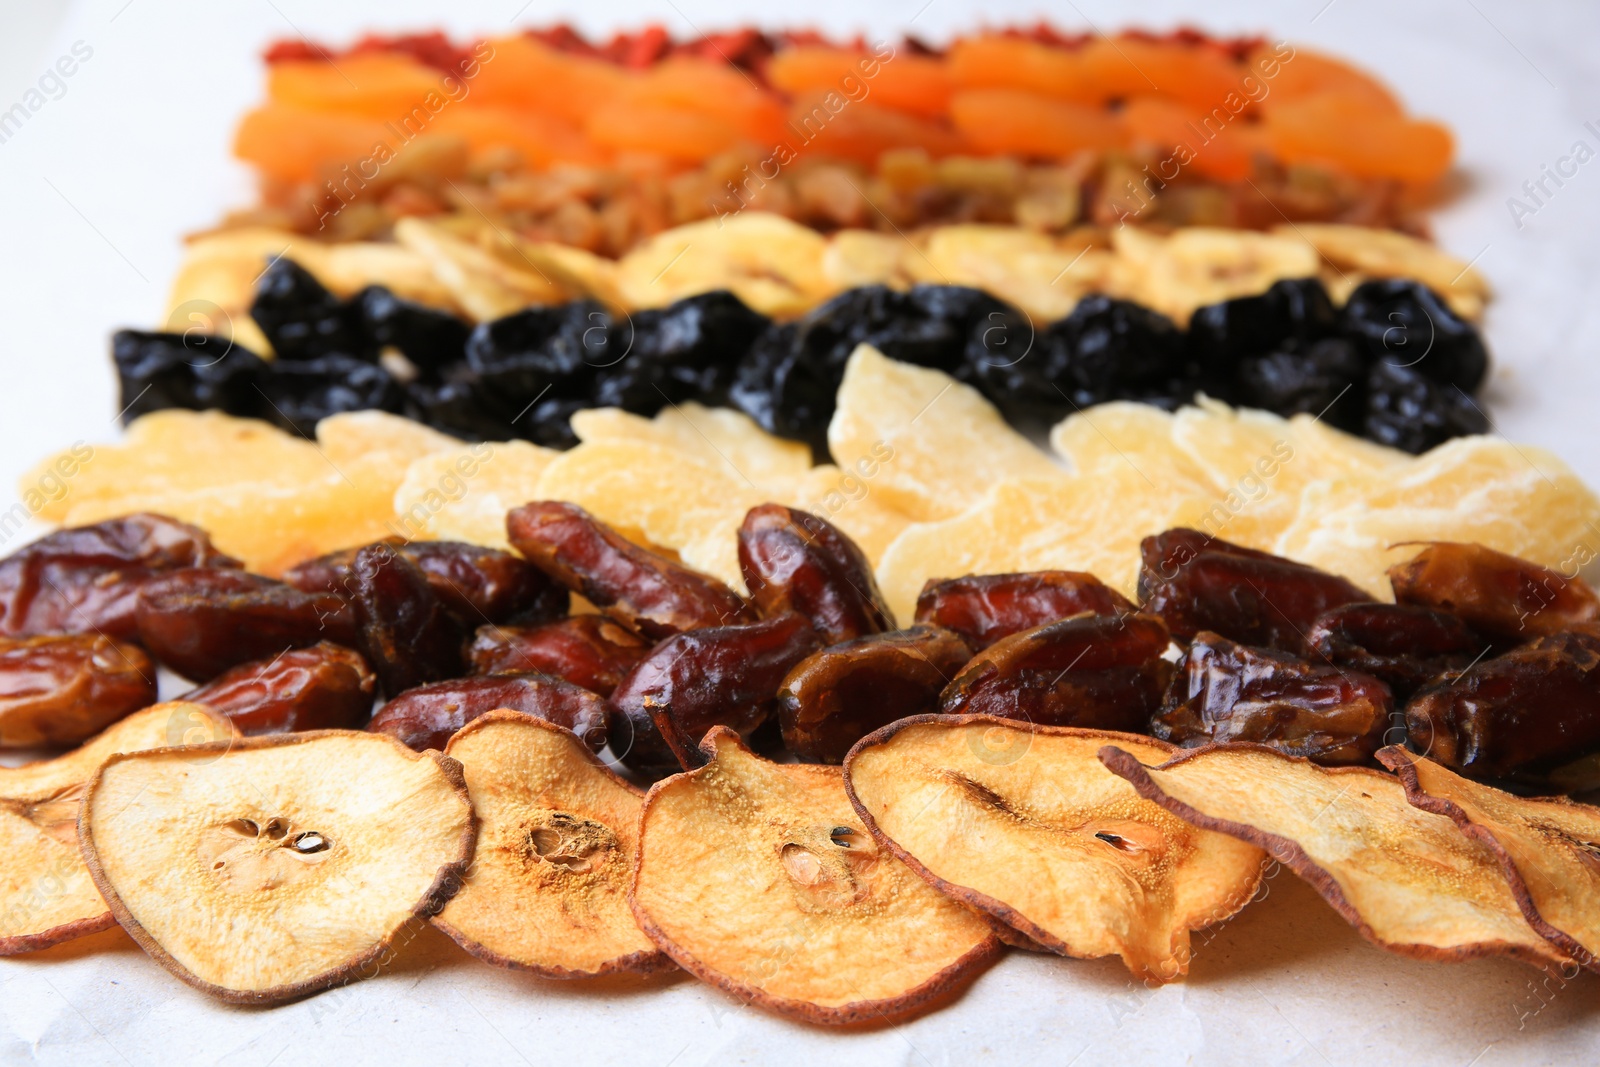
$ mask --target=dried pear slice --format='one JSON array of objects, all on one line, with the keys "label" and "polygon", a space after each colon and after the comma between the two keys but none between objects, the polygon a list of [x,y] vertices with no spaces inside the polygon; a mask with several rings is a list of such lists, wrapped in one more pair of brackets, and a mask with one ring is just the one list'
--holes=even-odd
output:
[{"label": "dried pear slice", "polygon": [[84,864],[78,848],[77,817],[85,784],[111,754],[186,743],[238,737],[229,719],[199,704],[172,702],[149,706],[109,727],[74,750],[53,759],[0,770],[0,853],[8,857],[0,870],[0,956],[33,951],[112,927],[116,923]]},{"label": "dried pear slice", "polygon": [[432,921],[470,953],[487,962],[556,978],[588,977],[623,971],[652,972],[673,966],[638,926],[626,900],[638,843],[638,820],[644,794],[612,773],[568,730],[513,711],[488,712],[455,734],[445,751],[460,762],[480,829],[474,863],[461,890]]},{"label": "dried pear slice", "polygon": [[120,925],[157,961],[186,983],[230,1003],[268,1005],[376,972],[389,945],[408,922],[435,914],[460,886],[477,830],[459,764],[437,752],[416,753],[384,734],[331,730],[250,738],[227,743],[117,754],[89,781],[79,819],[79,839],[90,873]]},{"label": "dried pear slice", "polygon": [[1600,969],[1600,808],[1559,798],[1523,798],[1465,778],[1430,760],[1394,745],[1379,751],[1377,758],[1397,773],[1413,806],[1452,819],[1467,835],[1487,847],[1496,858],[1516,900],[1531,927],[1592,971]]},{"label": "dried pear slice", "polygon": [[1151,739],[1112,732],[1032,725],[984,715],[923,715],[901,720],[859,741],[845,762],[846,788],[874,836],[940,890],[999,919],[1048,951],[1079,958],[1118,955],[1143,980],[1167,981],[1187,973],[1190,932],[1230,917],[1253,898],[1266,860],[1260,849],[1223,834],[1195,828],[1138,794],[1097,760],[1097,752],[1112,743],[1151,761],[1167,760],[1177,749]]},{"label": "dried pear slice", "polygon": [[1365,767],[1324,768],[1258,744],[1202,746],[1156,767],[1144,765],[1135,754],[1112,745],[1103,750],[1100,759],[1144,796],[1197,826],[1227,833],[1258,845],[1305,880],[1370,942],[1403,955],[1447,961],[1504,953],[1538,966],[1566,963],[1565,957],[1527,925],[1489,849],[1464,835],[1449,819],[1411,807],[1397,778]]},{"label": "dried pear slice", "polygon": [[985,919],[935,890],[869,836],[852,808],[838,767],[771,763],[750,753],[726,727],[715,727],[701,744],[712,760],[702,768],[660,781],[647,793],[641,818],[640,847],[631,899],[636,917],[647,934],[680,965],[711,985],[773,1012],[813,1023],[851,1025],[899,1019],[942,1002],[998,954],[999,943]]}]

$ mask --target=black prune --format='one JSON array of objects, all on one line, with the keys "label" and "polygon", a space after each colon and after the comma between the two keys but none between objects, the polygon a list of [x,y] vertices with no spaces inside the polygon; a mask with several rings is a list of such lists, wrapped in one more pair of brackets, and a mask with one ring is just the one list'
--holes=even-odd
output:
[{"label": "black prune", "polygon": [[1469,396],[1454,385],[1440,383],[1416,368],[1394,364],[1380,359],[1371,365],[1367,378],[1367,405],[1363,428],[1364,434],[1373,441],[1415,454],[1420,454],[1454,437],[1490,432],[1488,417]]},{"label": "black prune", "polygon": [[404,409],[405,391],[383,367],[346,355],[325,355],[320,357],[295,360],[276,359],[270,363],[262,376],[261,389],[264,401],[262,416],[279,427],[312,439],[318,420],[335,414],[376,409],[396,413]]},{"label": "black prune", "polygon": [[1301,347],[1337,333],[1340,322],[1325,289],[1317,278],[1279,280],[1264,293],[1234,299],[1198,308],[1191,317],[1187,337],[1188,354],[1208,386],[1229,384],[1235,363],[1241,358],[1261,355],[1281,348],[1291,340]]},{"label": "black prune", "polygon": [[428,379],[437,379],[447,366],[464,358],[465,345],[471,329],[470,325],[455,315],[400,298],[385,287],[376,285],[365,288],[353,298],[365,333],[371,344],[377,348],[392,347],[398,350]]},{"label": "black prune", "polygon": [[469,441],[504,441],[519,437],[519,431],[500,411],[499,407],[485,399],[477,383],[463,380],[434,383],[418,380],[405,385],[405,413],[411,418],[442,432]]},{"label": "black prune", "polygon": [[667,307],[634,312],[626,323],[617,323],[612,332],[613,362],[600,373],[594,400],[599,406],[616,406],[637,414],[652,415],[668,404],[692,398],[715,404],[731,385],[740,359],[767,327],[770,320],[749,308],[731,292],[718,290],[677,301]]},{"label": "black prune", "polygon": [[1367,364],[1351,342],[1338,338],[1325,338],[1305,346],[1287,346],[1260,356],[1248,356],[1240,360],[1235,371],[1235,399],[1240,403],[1265,409],[1286,417],[1303,413],[1318,416],[1340,428],[1359,433],[1364,411]]},{"label": "black prune", "polygon": [[798,327],[796,323],[774,323],[762,333],[740,361],[728,393],[731,402],[769,432],[808,443],[822,454],[826,453],[826,429],[833,412],[842,369],[816,366],[804,358],[797,345]]},{"label": "black prune", "polygon": [[1340,322],[1345,335],[1361,347],[1370,360],[1414,369],[1432,381],[1471,393],[1479,387],[1488,371],[1488,352],[1476,328],[1456,314],[1435,292],[1414,281],[1396,278],[1368,281],[1356,287],[1343,309]]},{"label": "black prune", "polygon": [[250,314],[267,338],[279,360],[309,360],[336,354],[369,361],[376,358],[377,350],[363,327],[359,308],[334,296],[309,272],[290,259],[279,257],[270,263],[258,282]]},{"label": "black prune", "polygon": [[189,333],[185,334],[120,330],[113,335],[112,353],[120,388],[121,421],[125,425],[142,414],[163,409],[218,410],[244,417],[258,417],[263,403],[258,387],[267,366],[254,352],[216,335]]},{"label": "black prune", "polygon": [[465,345],[466,364],[475,379],[485,387],[485,396],[498,403],[508,418],[512,418],[543,395],[571,398],[587,395],[596,368],[613,366],[618,360],[611,348],[612,316],[602,305],[591,301],[576,301],[561,305],[529,308],[476,326]]}]

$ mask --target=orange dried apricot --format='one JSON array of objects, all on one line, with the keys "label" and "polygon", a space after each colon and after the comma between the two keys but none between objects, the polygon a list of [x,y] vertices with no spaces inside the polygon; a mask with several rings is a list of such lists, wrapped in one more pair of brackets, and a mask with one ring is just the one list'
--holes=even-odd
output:
[{"label": "orange dried apricot", "polygon": [[1064,157],[1085,149],[1103,149],[1118,146],[1122,140],[1121,123],[1101,109],[1018,89],[973,89],[956,93],[951,100],[951,116],[956,129],[979,151],[994,154],[1012,153],[1036,157]]},{"label": "orange dried apricot", "polygon": [[946,113],[952,88],[950,64],[938,58],[901,52],[888,59],[858,51],[820,46],[796,46],[776,53],[766,71],[767,79],[780,90],[794,96],[814,91],[834,91],[857,100],[871,97],[874,103],[929,118],[940,118]]},{"label": "orange dried apricot", "polygon": [[1104,96],[1090,77],[1081,60],[1081,54],[1021,38],[993,36],[981,36],[958,41],[952,46],[947,60],[952,81],[958,89],[1019,89],[1085,104],[1099,102]]},{"label": "orange dried apricot", "polygon": [[279,62],[268,67],[268,99],[318,112],[336,112],[398,122],[433,93],[441,100],[446,99],[441,73],[404,56],[391,53],[372,53],[341,58],[337,63],[322,61]]}]

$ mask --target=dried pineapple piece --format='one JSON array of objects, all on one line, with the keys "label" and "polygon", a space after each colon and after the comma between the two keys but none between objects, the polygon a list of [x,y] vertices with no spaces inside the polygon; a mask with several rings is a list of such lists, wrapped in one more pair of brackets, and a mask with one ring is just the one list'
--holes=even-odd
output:
[{"label": "dried pineapple piece", "polygon": [[407,464],[425,455],[462,446],[463,442],[408,418],[376,410],[335,414],[321,419],[316,425],[316,440],[323,452],[334,465],[358,461],[375,452],[385,452]]},{"label": "dried pineapple piece", "polygon": [[1197,307],[1264,291],[1280,279],[1316,276],[1322,259],[1310,243],[1295,236],[1206,227],[1186,227],[1165,238],[1133,227],[1122,227],[1112,234],[1113,246],[1121,264],[1115,294],[1133,299],[1170,317],[1183,326]]},{"label": "dried pineapple piece", "polygon": [[792,316],[805,311],[834,291],[821,266],[828,241],[812,229],[771,213],[747,211],[726,219],[709,219],[661,232],[637,246],[617,262],[616,281],[627,306],[637,308],[661,307],[682,298],[717,289],[729,289],[753,309],[774,317]]},{"label": "dried pineapple piece", "polygon": [[1078,411],[1055,426],[1050,433],[1050,445],[1080,475],[1099,472],[1111,467],[1130,467],[1155,482],[1168,481],[1191,482],[1199,486],[1206,482],[1206,473],[1173,440],[1174,414],[1148,405],[1129,401],[1113,401]]},{"label": "dried pineapple piece", "polygon": [[730,474],[761,486],[801,476],[812,466],[809,446],[768,434],[746,415],[729,408],[709,408],[691,401],[663,408],[652,420],[614,408],[586,409],[571,416],[572,430],[581,441],[639,441],[679,449],[712,463],[724,465]]},{"label": "dried pineapple piece", "polygon": [[539,498],[538,487],[545,470],[561,453],[522,441],[479,443],[428,454],[411,462],[392,497],[392,532],[408,539],[458,540],[498,548],[507,548],[506,515],[509,510]]}]

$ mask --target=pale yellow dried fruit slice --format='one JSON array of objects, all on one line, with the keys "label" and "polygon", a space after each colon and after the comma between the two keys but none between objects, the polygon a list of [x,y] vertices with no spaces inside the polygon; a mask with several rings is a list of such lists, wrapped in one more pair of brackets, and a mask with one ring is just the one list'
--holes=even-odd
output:
[{"label": "pale yellow dried fruit slice", "polygon": [[570,731],[513,711],[493,711],[471,722],[453,737],[444,752],[460,762],[479,827],[475,861],[460,891],[432,921],[472,954],[491,963],[559,978],[587,977],[623,971],[652,972],[672,965],[638,926],[628,904],[643,793],[611,773]]},{"label": "pale yellow dried fruit slice", "polygon": [[409,540],[426,539],[456,540],[497,548],[507,548],[506,515],[512,509],[539,498],[538,487],[545,470],[562,453],[521,441],[483,442],[427,455],[411,462],[393,495],[391,532]]},{"label": "pale yellow dried fruit slice", "polygon": [[1356,271],[1370,277],[1399,277],[1418,281],[1447,299],[1457,295],[1474,297],[1481,301],[1490,297],[1490,286],[1473,265],[1420,238],[1393,230],[1332,223],[1298,223],[1275,227],[1273,233],[1306,240],[1326,259],[1337,268]]},{"label": "pale yellow dried fruit slice", "polygon": [[1266,859],[1261,849],[1230,836],[1195,828],[1138,794],[1096,758],[1101,747],[1113,743],[1155,764],[1178,750],[1149,738],[1111,732],[1035,726],[988,716],[925,716],[904,719],[860,740],[845,762],[846,788],[874,835],[939,889],[996,917],[1050,951],[1081,959],[1117,954],[1141,980],[1169,981],[1188,972],[1190,932],[1227,919],[1245,905],[1258,889]]},{"label": "pale yellow dried fruit slice", "polygon": [[1136,470],[1153,482],[1200,487],[1209,484],[1206,474],[1174,440],[1175,414],[1149,405],[1125,401],[1115,401],[1078,410],[1051,429],[1050,443],[1054,451],[1077,473],[1089,474],[1111,468],[1126,467]]},{"label": "pale yellow dried fruit slice", "polygon": [[617,285],[628,307],[649,308],[664,306],[682,298],[718,289],[729,289],[752,309],[774,317],[797,316],[834,291],[822,267],[827,240],[811,228],[767,212],[745,211],[731,217],[691,223],[659,233],[638,245],[617,261]]},{"label": "pale yellow dried fruit slice", "polygon": [[449,287],[441,283],[429,258],[402,244],[386,242],[317,242],[299,238],[285,255],[307,269],[325,286],[337,296],[348,298],[367,286],[381,285],[402,298],[437,308],[454,311],[459,307]]},{"label": "pale yellow dried fruit slice", "polygon": [[1297,515],[1304,487],[1323,476],[1308,452],[1298,449],[1295,430],[1289,421],[1266,411],[1234,408],[1203,398],[1200,406],[1183,407],[1173,420],[1173,440],[1208,477],[1214,498],[1197,528],[1210,535],[1253,548],[1269,549]]},{"label": "pale yellow dried fruit slice", "polygon": [[1565,957],[1526,923],[1491,851],[1462,833],[1450,819],[1417,809],[1407,802],[1404,788],[1395,777],[1365,768],[1326,768],[1257,744],[1204,747],[1154,767],[1115,745],[1100,756],[1110,769],[1128,780],[1140,794],[1196,826],[1227,833],[1257,845],[1301,876],[1370,942],[1404,955],[1448,961],[1504,953],[1538,965],[1563,963]]},{"label": "pale yellow dried fruit slice", "polygon": [[805,444],[770,435],[745,414],[728,408],[710,408],[691,401],[666,406],[652,419],[614,408],[586,409],[570,417],[573,431],[582,442],[614,441],[651,443],[675,449],[727,468],[728,473],[759,485],[780,484],[805,474],[811,468],[811,451]]},{"label": "pale yellow dried fruit slice", "polygon": [[192,329],[230,338],[257,354],[271,358],[272,347],[248,313],[260,278],[272,258],[290,255],[297,245],[309,243],[303,236],[268,227],[251,227],[192,238],[184,251],[183,259],[170,287],[165,321],[166,327],[180,333]]},{"label": "pale yellow dried fruit slice", "polygon": [[431,222],[415,217],[399,219],[394,228],[395,240],[425,258],[440,284],[449,291],[454,302],[471,318],[482,321],[498,318],[529,306],[559,303],[569,295],[557,282],[533,268],[519,269],[511,266],[501,258]]},{"label": "pale yellow dried fruit slice", "polygon": [[1134,299],[1184,325],[1196,307],[1263,292],[1278,280],[1316,276],[1322,264],[1316,248],[1300,237],[1209,227],[1183,227],[1170,236],[1160,236],[1139,228],[1125,226],[1112,231],[1113,248],[1124,266],[1119,295]]},{"label": "pale yellow dried fruit slice", "polygon": [[907,289],[915,280],[907,268],[908,260],[916,258],[920,253],[907,237],[867,230],[845,229],[837,232],[829,239],[822,260],[822,270],[831,288],[838,291],[871,285],[888,285],[897,289]]},{"label": "pale yellow dried fruit slice", "polygon": [[702,743],[711,760],[705,767],[657,782],[645,799],[632,903],[642,928],[683,968],[747,1003],[808,1022],[843,1025],[892,1021],[931,1007],[953,993],[998,953],[998,943],[987,921],[934,889],[867,834],[845,791],[842,772],[835,766],[769,763],[747,751],[732,731],[717,726]]},{"label": "pale yellow dried fruit slice", "polygon": [[336,414],[319,420],[316,427],[316,440],[324,455],[335,465],[359,463],[378,453],[386,453],[388,460],[403,468],[415,460],[435,452],[462,448],[465,444],[461,440],[439,432],[411,419],[381,411],[370,410]]},{"label": "pale yellow dried fruit slice", "polygon": [[475,824],[458,763],[436,752],[415,753],[386,735],[351,731],[323,731],[113,756],[95,775],[85,792],[79,826],[82,850],[95,883],[125,930],[158,962],[190,985],[228,1002],[269,1005],[363,975],[408,924],[435,914],[459,887],[475,841]]},{"label": "pale yellow dried fruit slice", "polygon": [[1289,419],[1296,454],[1306,456],[1318,477],[1335,478],[1376,474],[1401,468],[1412,462],[1412,455],[1342,431],[1309,414],[1298,414]]},{"label": "pale yellow dried fruit slice", "polygon": [[589,297],[612,308],[623,308],[624,301],[616,280],[616,261],[595,254],[584,249],[549,241],[529,241],[503,231],[488,233],[492,241],[490,250],[515,270],[534,270],[575,297]]},{"label": "pale yellow dried fruit slice", "polygon": [[907,269],[918,282],[978,287],[1023,310],[1037,322],[1039,328],[1068,314],[1085,293],[1102,287],[1113,257],[1104,251],[1067,248],[1045,234],[1024,228],[996,225],[960,224],[936,228],[926,235],[920,255],[914,253],[902,259]]}]

